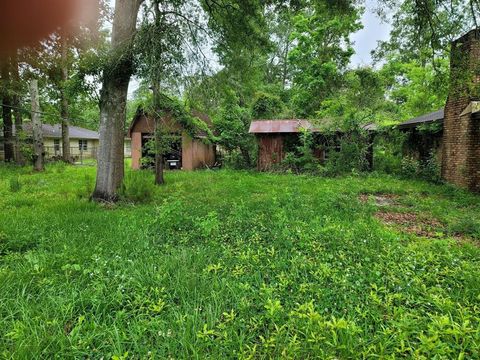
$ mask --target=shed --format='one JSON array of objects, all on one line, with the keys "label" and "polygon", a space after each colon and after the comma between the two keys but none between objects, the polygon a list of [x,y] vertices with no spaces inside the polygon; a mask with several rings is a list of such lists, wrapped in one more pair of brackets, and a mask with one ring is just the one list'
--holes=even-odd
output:
[{"label": "shed", "polygon": [[[259,171],[265,171],[270,169],[283,161],[287,152],[294,152],[299,143],[299,135],[302,131],[307,130],[314,133],[314,146],[313,155],[321,161],[326,161],[329,153],[329,149],[337,147],[342,133],[340,130],[333,133],[324,131],[319,127],[313,125],[310,121],[303,119],[291,119],[287,120],[256,120],[251,123],[249,133],[256,135],[258,146],[258,155],[257,166]],[[377,128],[375,124],[368,124],[360,127],[369,133],[367,161],[370,169],[373,167],[373,138],[371,134],[375,132]],[[324,120],[323,124],[329,122]]]},{"label": "shed", "polygon": [[[289,120],[257,120],[252,122],[250,126],[249,133],[256,135],[258,146],[258,155],[257,166],[260,171],[268,170],[283,160],[288,150],[289,145],[296,142],[300,133],[305,129],[309,130],[315,133],[321,132],[313,126],[308,120],[300,119],[291,119]],[[317,149],[315,155],[322,160],[325,158],[325,150]]]},{"label": "shed", "polygon": [[[216,157],[215,146],[204,141],[207,135],[200,131],[193,137],[185,131],[181,125],[168,113],[161,120],[162,125],[172,136],[171,152],[165,155],[166,168],[175,169],[193,170],[206,167],[212,167],[215,163]],[[139,169],[148,165],[148,160],[149,156],[148,145],[149,140],[153,139],[155,130],[155,121],[154,117],[139,109],[133,119],[128,131],[128,136],[131,140],[132,169]],[[211,121],[207,115],[194,111],[191,113],[211,127]]]}]

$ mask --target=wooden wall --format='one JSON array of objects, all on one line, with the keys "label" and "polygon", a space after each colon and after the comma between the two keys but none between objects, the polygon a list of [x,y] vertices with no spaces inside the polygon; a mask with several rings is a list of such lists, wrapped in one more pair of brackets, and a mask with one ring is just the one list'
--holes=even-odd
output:
[{"label": "wooden wall", "polygon": [[204,143],[199,139],[192,139],[189,135],[184,132],[182,135],[182,165],[183,169],[188,170],[194,170],[199,168],[210,167],[215,164],[215,147]]},{"label": "wooden wall", "polygon": [[284,159],[285,155],[284,150],[284,135],[280,134],[257,134],[258,148],[258,155],[257,166],[259,171],[265,171],[271,169],[273,165],[280,163]]}]

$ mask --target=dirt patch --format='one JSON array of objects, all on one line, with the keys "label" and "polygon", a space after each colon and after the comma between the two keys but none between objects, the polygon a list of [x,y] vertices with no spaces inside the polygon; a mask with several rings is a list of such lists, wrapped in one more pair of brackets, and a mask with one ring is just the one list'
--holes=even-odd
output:
[{"label": "dirt patch", "polygon": [[399,206],[398,202],[399,196],[394,194],[367,194],[363,193],[365,194],[360,194],[359,197],[360,202],[364,203],[368,203],[372,198],[376,206],[382,207],[391,206]]},{"label": "dirt patch", "polygon": [[443,237],[443,233],[444,225],[434,218],[427,218],[419,217],[419,215],[414,213],[401,213],[382,211],[380,211],[375,214],[376,218],[389,225],[400,227],[403,231],[420,236],[432,238],[436,238]]}]

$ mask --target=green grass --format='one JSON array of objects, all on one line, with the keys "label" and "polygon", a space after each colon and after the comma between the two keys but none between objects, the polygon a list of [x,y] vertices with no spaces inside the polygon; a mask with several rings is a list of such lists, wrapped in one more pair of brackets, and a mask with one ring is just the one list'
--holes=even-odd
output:
[{"label": "green grass", "polygon": [[[224,171],[176,172],[166,173],[166,186],[156,189],[151,203],[140,205],[125,203],[111,207],[88,202],[88,194],[94,183],[95,167],[49,166],[43,175],[2,165],[0,171],[0,358],[173,358],[177,359],[274,358],[370,358],[479,359],[480,348],[480,250],[478,246],[480,198],[457,189],[377,175],[334,179]],[[391,211],[405,211],[438,219],[444,226],[438,239],[421,238],[383,224],[373,216],[377,209],[373,202],[364,204],[358,200],[359,193],[398,193],[400,207]],[[466,239],[458,241],[449,236],[463,230]],[[18,180],[21,186],[10,187]]]}]

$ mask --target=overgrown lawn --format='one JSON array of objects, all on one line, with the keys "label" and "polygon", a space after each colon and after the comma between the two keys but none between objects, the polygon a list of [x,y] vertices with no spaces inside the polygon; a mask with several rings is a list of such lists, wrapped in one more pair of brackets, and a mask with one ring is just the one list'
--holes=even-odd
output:
[{"label": "overgrown lawn", "polygon": [[[153,200],[141,206],[126,202],[112,207],[88,202],[95,176],[95,168],[51,165],[44,174],[36,174],[27,169],[0,166],[0,358],[173,358],[177,359],[274,358],[391,358],[396,357],[477,359],[480,353],[480,198],[448,186],[438,186],[377,175],[333,179],[227,171],[167,172],[165,187],[156,189]],[[420,224],[383,222],[383,218],[399,218]],[[428,220],[429,231],[410,231]],[[399,215],[378,217],[378,212]],[[377,202],[384,197],[395,201]]]}]

